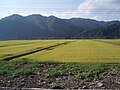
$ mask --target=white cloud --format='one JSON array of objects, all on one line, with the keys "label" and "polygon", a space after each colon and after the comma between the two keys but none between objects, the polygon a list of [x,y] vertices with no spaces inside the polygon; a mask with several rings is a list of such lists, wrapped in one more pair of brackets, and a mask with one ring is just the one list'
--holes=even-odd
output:
[{"label": "white cloud", "polygon": [[62,18],[69,18],[74,17],[89,18],[99,20],[108,20],[106,21],[113,20],[120,20],[120,0],[86,0],[82,3],[81,3],[75,11],[70,11],[62,12],[58,14],[59,13],[55,14],[54,12],[54,15]]},{"label": "white cloud", "polygon": [[78,8],[75,12],[76,12],[76,15],[74,16],[86,18],[90,18],[100,20],[120,20],[120,0],[86,0],[81,4],[80,4]]}]

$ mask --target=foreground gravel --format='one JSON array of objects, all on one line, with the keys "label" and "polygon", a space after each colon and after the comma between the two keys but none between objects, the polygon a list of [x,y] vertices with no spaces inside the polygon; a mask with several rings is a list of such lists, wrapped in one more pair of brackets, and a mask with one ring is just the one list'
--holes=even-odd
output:
[{"label": "foreground gravel", "polygon": [[78,78],[73,75],[64,76],[60,76],[56,78],[47,77],[40,75],[21,76],[17,77],[7,76],[0,76],[0,88],[1,86],[0,90],[12,90],[10,89],[14,90],[18,89],[19,90],[21,89],[26,90],[29,88],[31,89],[29,90],[33,90],[30,88],[35,88],[52,89],[120,89],[120,70],[117,69],[119,68],[109,68],[109,69],[105,71],[106,72],[100,74],[98,79],[90,80],[83,80]]}]

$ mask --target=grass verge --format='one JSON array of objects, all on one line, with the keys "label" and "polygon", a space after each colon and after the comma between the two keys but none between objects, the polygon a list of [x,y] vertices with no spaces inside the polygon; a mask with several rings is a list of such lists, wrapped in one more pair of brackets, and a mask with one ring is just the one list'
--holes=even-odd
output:
[{"label": "grass verge", "polygon": [[99,62],[99,64],[95,63],[63,63],[50,61],[40,62],[36,61],[22,60],[12,60],[8,61],[0,61],[0,75],[5,76],[3,75],[13,76],[17,76],[17,77],[21,76],[38,75],[42,75],[46,77],[56,78],[61,76],[65,76],[72,75],[76,76],[77,78],[90,80],[94,79],[98,79],[99,78],[99,74],[104,72],[110,68],[120,68],[120,64],[102,64],[104,63],[100,64]]}]

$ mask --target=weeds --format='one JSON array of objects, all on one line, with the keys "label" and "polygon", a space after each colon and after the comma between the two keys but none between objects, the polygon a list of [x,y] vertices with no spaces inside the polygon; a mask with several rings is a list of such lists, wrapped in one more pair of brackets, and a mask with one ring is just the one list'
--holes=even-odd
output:
[{"label": "weeds", "polygon": [[25,76],[34,75],[38,75],[39,72],[39,75],[43,75],[47,77],[56,78],[60,76],[64,76],[73,75],[77,77],[77,78],[91,80],[97,78],[95,79],[99,78],[99,74],[105,72],[109,67],[114,68],[120,68],[120,64],[105,64],[89,63],[59,63],[50,61],[49,63],[49,61],[45,62],[31,61],[26,59],[22,60],[16,60],[4,61],[0,61],[0,75],[1,75],[5,76],[3,75],[16,76]]}]

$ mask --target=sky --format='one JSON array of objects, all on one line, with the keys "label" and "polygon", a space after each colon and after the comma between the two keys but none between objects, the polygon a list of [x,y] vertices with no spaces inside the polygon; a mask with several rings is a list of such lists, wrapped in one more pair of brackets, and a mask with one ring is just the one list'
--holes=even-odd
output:
[{"label": "sky", "polygon": [[24,16],[30,15],[33,14],[40,14],[44,16],[48,16],[53,15],[60,18],[67,18],[65,19],[72,18],[87,18],[94,19],[102,21],[120,20],[120,0],[0,0],[0,19],[13,14],[18,14]]}]

